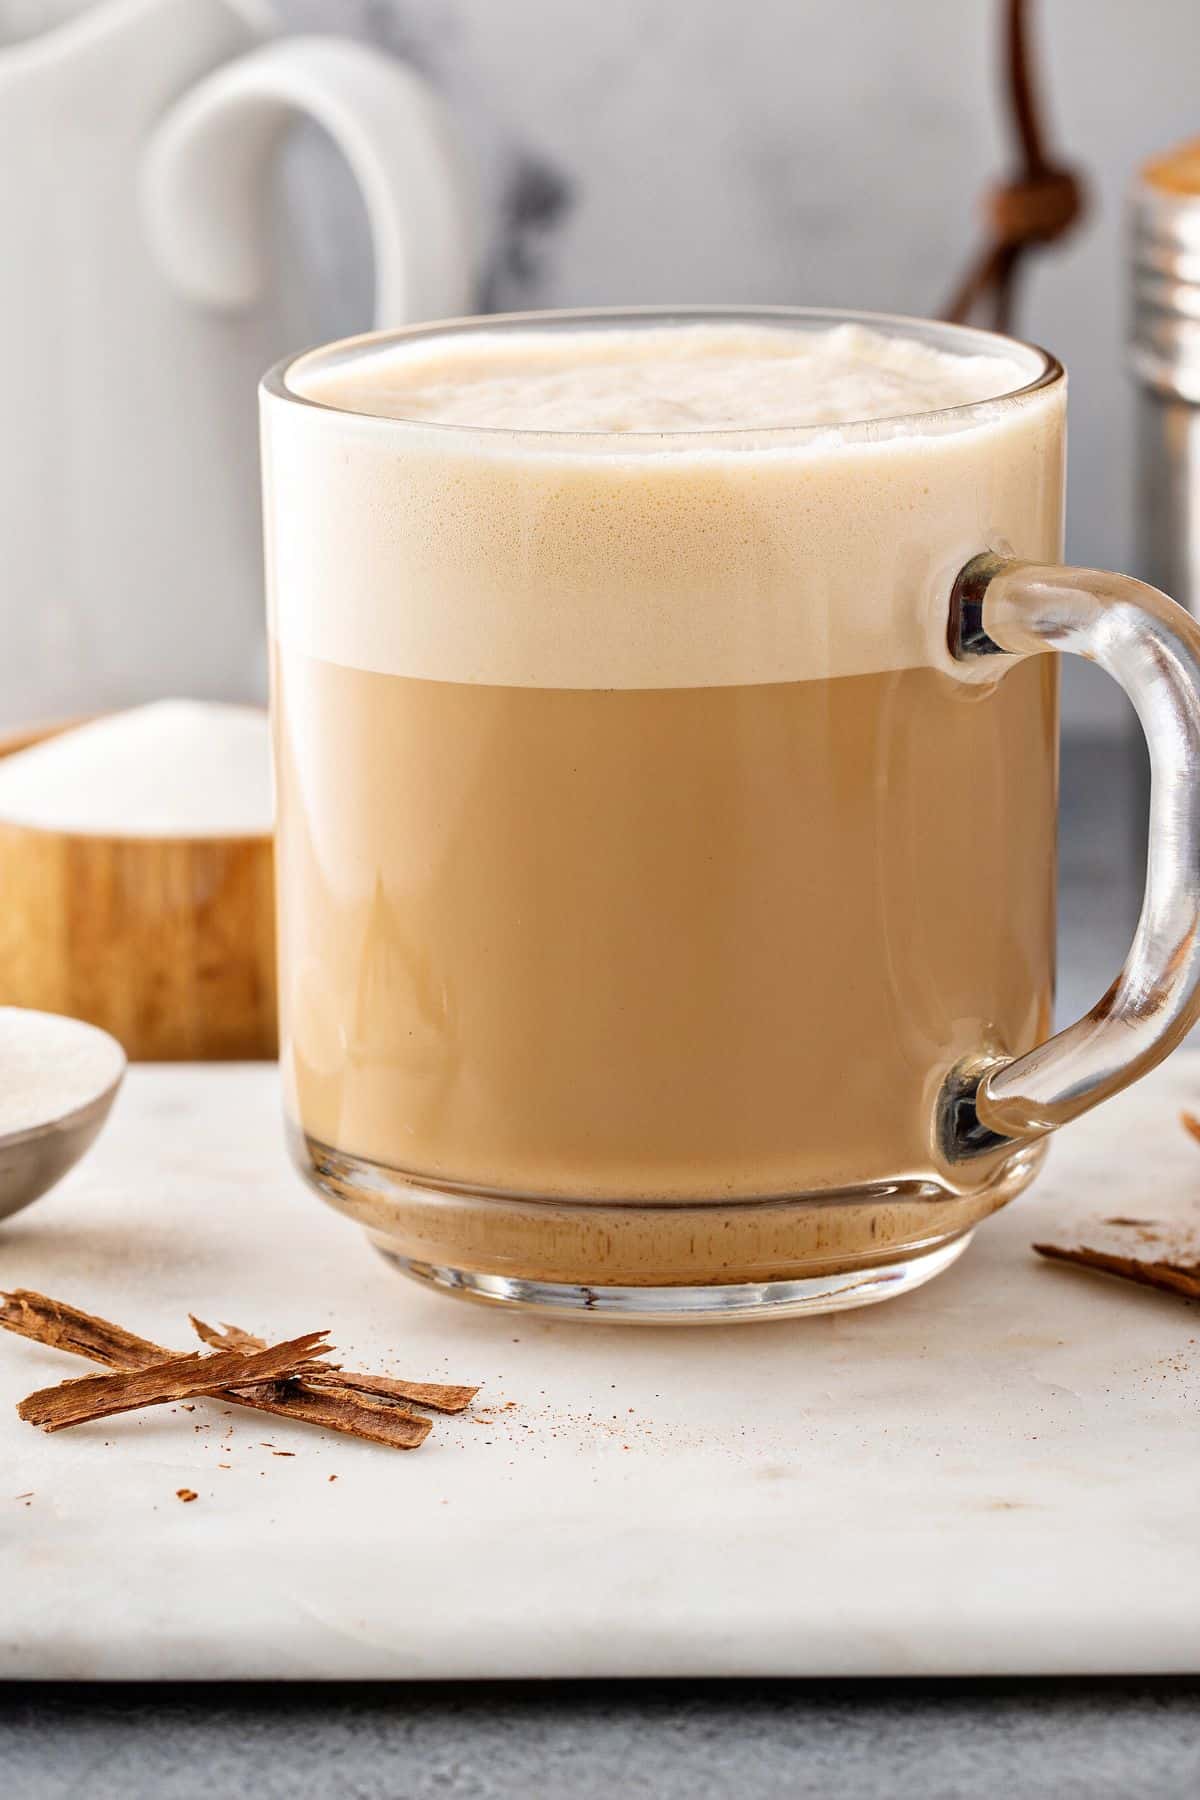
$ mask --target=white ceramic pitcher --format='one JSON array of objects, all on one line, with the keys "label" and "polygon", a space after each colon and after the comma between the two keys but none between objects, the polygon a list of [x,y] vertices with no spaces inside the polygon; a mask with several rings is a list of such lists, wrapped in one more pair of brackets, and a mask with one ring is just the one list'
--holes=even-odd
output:
[{"label": "white ceramic pitcher", "polygon": [[0,0],[0,723],[92,710],[168,691],[250,697],[261,691],[263,650],[255,417],[257,377],[281,353],[318,335],[313,309],[272,209],[268,165],[280,134],[298,113],[316,119],[340,148],[361,185],[375,249],[377,324],[469,311],[473,262],[469,191],[452,133],[433,95],[412,71],[365,46],[333,38],[274,38],[270,0]]}]

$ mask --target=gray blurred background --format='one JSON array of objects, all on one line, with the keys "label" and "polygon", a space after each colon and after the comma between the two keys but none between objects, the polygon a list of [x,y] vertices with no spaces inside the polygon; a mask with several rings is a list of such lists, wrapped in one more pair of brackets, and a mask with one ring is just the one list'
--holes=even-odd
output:
[{"label": "gray blurred background", "polygon": [[[422,70],[446,98],[471,146],[483,190],[488,242],[483,299],[488,308],[692,301],[836,304],[923,313],[940,311],[978,235],[979,193],[1008,161],[996,55],[997,9],[991,0],[770,0],[735,7],[719,0],[335,0],[275,0],[288,29],[348,32],[387,47]],[[1085,222],[1063,245],[1038,257],[1021,290],[1019,330],[1060,354],[1072,374],[1069,556],[1085,563],[1131,569],[1131,396],[1124,366],[1123,200],[1132,172],[1143,158],[1200,129],[1200,9],[1195,0],[1046,0],[1035,20],[1054,148],[1089,177],[1092,203]],[[346,172],[315,133],[296,147],[288,177],[303,201],[310,251],[321,260],[329,334],[362,328],[370,312],[370,261],[360,203]],[[1066,671],[1065,718],[1070,733],[1116,735],[1125,728],[1125,706],[1106,679],[1077,664]]]}]

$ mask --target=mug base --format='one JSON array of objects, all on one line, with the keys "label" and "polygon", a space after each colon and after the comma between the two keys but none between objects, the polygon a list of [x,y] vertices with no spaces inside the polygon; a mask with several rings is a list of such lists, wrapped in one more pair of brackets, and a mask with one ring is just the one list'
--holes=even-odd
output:
[{"label": "mug base", "polygon": [[585,1320],[624,1325],[671,1325],[751,1323],[829,1313],[876,1304],[914,1290],[944,1271],[964,1252],[974,1233],[969,1230],[930,1251],[884,1265],[804,1279],[705,1285],[619,1286],[562,1284],[433,1265],[407,1257],[372,1239],[383,1258],[408,1277],[447,1295],[502,1309],[532,1313],[547,1319]]},{"label": "mug base", "polygon": [[369,1241],[393,1266],[432,1289],[503,1308],[528,1310],[549,1317],[627,1322],[727,1322],[820,1313],[876,1303],[914,1289],[941,1272],[961,1254],[975,1226],[1025,1189],[1046,1155],[1044,1141],[1024,1145],[997,1162],[974,1190],[961,1194],[930,1180],[894,1181],[847,1189],[728,1201],[581,1201],[442,1185],[323,1143],[289,1120],[290,1147],[299,1170],[325,1201],[364,1229]]}]

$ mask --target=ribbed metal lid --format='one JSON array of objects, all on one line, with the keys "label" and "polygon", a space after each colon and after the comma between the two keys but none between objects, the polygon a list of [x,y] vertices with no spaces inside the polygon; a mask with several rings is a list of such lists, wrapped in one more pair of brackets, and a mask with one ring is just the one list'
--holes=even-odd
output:
[{"label": "ribbed metal lid", "polygon": [[1132,194],[1131,221],[1132,303],[1130,344],[1133,366],[1140,379],[1173,395],[1200,404],[1200,139],[1193,140],[1143,166]]}]

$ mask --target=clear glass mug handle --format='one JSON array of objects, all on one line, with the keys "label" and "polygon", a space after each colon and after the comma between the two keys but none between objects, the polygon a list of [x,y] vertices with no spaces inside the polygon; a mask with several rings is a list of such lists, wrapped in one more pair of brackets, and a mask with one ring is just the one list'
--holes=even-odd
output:
[{"label": "clear glass mug handle", "polygon": [[1130,697],[1146,737],[1152,774],[1147,875],[1141,915],[1126,962],[1111,988],[1086,1016],[1019,1058],[956,1070],[944,1090],[939,1120],[940,1149],[951,1164],[1054,1131],[1150,1071],[1182,1040],[1200,1014],[1200,624],[1164,594],[1130,577],[1099,571],[1030,563],[987,554],[974,558],[958,575],[951,600],[950,649],[958,660],[1055,651],[1081,655],[1107,671]]}]

